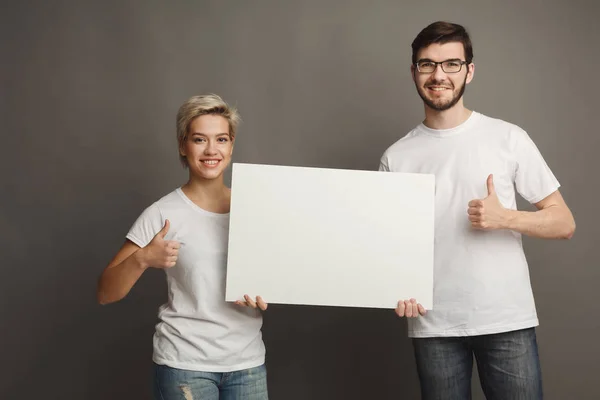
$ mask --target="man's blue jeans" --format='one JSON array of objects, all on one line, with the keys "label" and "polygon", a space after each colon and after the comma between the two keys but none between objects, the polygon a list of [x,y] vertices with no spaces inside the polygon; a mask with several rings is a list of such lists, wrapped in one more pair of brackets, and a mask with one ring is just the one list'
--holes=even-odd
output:
[{"label": "man's blue jeans", "polygon": [[512,332],[468,337],[451,337],[413,338],[413,343],[423,400],[471,400],[471,380],[474,355],[476,361],[482,389],[488,400],[538,400],[543,398],[541,374],[535,330],[531,328]]},{"label": "man's blue jeans", "polygon": [[267,375],[265,365],[238,371],[223,373],[202,372],[178,369],[162,365],[154,364],[154,395],[156,400],[188,400],[192,399],[215,400],[268,400],[267,387]]}]

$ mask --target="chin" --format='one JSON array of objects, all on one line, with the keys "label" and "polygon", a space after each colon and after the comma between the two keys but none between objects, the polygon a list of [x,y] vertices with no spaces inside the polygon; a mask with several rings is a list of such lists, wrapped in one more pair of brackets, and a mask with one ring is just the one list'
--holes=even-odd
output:
[{"label": "chin", "polygon": [[443,103],[432,103],[435,105],[435,109],[438,110],[443,111],[447,109],[451,108],[451,102],[445,102]]},{"label": "chin", "polygon": [[214,172],[208,173],[204,173],[200,174],[200,177],[205,180],[213,180],[217,179],[221,177],[223,173],[223,171],[218,171],[220,172],[215,171]]},{"label": "chin", "polygon": [[224,171],[220,169],[219,170],[215,170],[207,171],[200,169],[196,169],[193,171],[189,171],[191,172],[193,177],[197,179],[204,180],[212,180],[217,179],[221,177]]}]

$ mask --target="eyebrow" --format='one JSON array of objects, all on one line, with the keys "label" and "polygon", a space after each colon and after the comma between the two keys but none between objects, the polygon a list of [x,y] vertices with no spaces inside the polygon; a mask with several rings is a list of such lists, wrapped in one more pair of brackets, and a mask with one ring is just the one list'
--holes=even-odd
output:
[{"label": "eyebrow", "polygon": [[[425,58],[417,60],[417,62],[436,62],[433,60],[428,58]],[[447,59],[439,62],[457,61],[463,61],[459,58],[451,58],[449,59]]]},{"label": "eyebrow", "polygon": [[[208,136],[207,134],[199,132],[194,132],[190,134],[191,137],[196,136]],[[221,133],[218,133],[213,136],[225,136],[223,135],[229,136],[229,133],[225,132]]]}]

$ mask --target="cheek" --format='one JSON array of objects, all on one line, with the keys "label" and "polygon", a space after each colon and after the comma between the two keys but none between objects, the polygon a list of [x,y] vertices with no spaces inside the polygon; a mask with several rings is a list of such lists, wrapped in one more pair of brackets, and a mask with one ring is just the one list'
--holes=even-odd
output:
[{"label": "cheek", "polygon": [[429,78],[417,76],[416,77],[414,80],[416,84],[417,87],[423,89],[426,84]]},{"label": "cheek", "polygon": [[464,83],[464,77],[460,77],[462,78],[456,79],[452,78],[451,80],[453,87],[455,91],[459,91],[463,85]]},{"label": "cheek", "polygon": [[229,157],[232,155],[233,149],[233,143],[231,142],[229,142],[225,147],[223,151],[225,155]]},{"label": "cheek", "polygon": [[191,142],[187,142],[184,147],[184,149],[186,156],[187,157],[191,159],[195,159],[199,157],[203,154],[204,150],[204,146],[201,144],[199,144]]},{"label": "cheek", "polygon": [[188,156],[194,153],[194,146],[191,145],[191,142],[187,141],[182,147],[185,154]]}]

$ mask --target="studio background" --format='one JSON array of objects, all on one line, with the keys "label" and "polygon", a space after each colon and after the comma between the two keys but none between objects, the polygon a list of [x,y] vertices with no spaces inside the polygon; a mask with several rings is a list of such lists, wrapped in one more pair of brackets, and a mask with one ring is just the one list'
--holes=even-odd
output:
[{"label": "studio background", "polygon": [[[421,121],[424,111],[409,74],[412,40],[423,27],[438,19],[464,24],[472,35],[476,76],[466,91],[466,107],[519,125],[529,133],[562,185],[561,190],[577,221],[577,232],[571,241],[524,240],[540,321],[538,335],[546,399],[600,399],[597,372],[600,333],[597,244],[600,220],[597,213],[599,159],[597,118],[599,103],[598,5],[591,1],[339,1],[3,1],[0,7],[0,158],[1,184],[0,241],[2,266],[0,314],[2,351],[0,399],[149,399],[152,339],[158,306],[166,300],[166,284],[162,271],[148,271],[123,302],[101,307],[95,302],[96,279],[122,243],[127,230],[144,208],[185,181],[187,174],[178,163],[174,119],[179,105],[192,95],[214,91],[239,108],[243,118],[236,142],[233,162],[375,170],[382,152]],[[267,350],[270,397],[275,400],[311,400],[418,399],[419,391],[411,344],[406,335],[406,323],[389,310],[376,310],[272,305],[265,315],[264,334]],[[474,379],[475,399],[483,399],[478,381]]]}]

